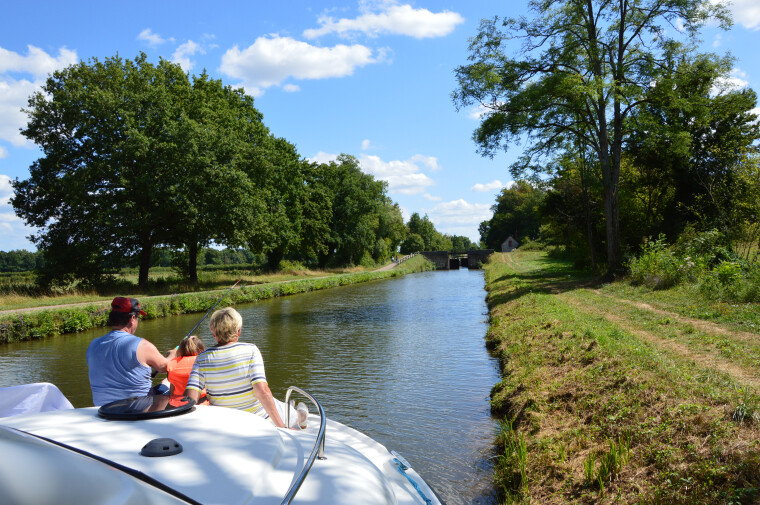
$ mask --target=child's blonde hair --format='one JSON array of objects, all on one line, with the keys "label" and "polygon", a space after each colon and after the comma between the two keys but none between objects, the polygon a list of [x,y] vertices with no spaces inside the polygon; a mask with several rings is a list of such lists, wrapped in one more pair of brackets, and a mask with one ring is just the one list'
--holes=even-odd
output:
[{"label": "child's blonde hair", "polygon": [[205,350],[205,346],[202,340],[197,336],[194,335],[184,339],[180,342],[177,354],[178,357],[193,356],[197,355],[201,352]]}]

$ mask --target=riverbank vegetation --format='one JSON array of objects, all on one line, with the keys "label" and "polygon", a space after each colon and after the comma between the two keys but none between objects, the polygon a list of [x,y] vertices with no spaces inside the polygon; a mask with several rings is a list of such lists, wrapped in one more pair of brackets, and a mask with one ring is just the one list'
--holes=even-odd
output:
[{"label": "riverbank vegetation", "polygon": [[[105,326],[108,318],[110,300],[24,312],[18,312],[0,316],[0,343],[49,337]],[[244,282],[225,297],[225,304],[230,305],[253,302],[260,300],[388,278],[434,269],[433,265],[421,255],[417,255],[391,269],[327,275],[314,277],[302,276],[294,279],[261,283],[250,283]],[[141,306],[147,313],[146,319],[196,312],[204,312],[210,308],[226,290],[219,290],[173,294],[165,296],[140,297]],[[235,282],[229,278],[225,283],[225,287]]]},{"label": "riverbank vegetation", "polygon": [[492,390],[491,407],[502,424],[494,479],[505,503],[666,503],[671,504],[756,503],[760,496],[760,423],[760,329],[757,303],[724,302],[683,283],[654,291],[643,283],[623,282],[600,284],[594,274],[575,269],[572,262],[540,251],[495,254],[485,268],[491,324],[487,336],[488,347],[500,357],[503,378]]}]

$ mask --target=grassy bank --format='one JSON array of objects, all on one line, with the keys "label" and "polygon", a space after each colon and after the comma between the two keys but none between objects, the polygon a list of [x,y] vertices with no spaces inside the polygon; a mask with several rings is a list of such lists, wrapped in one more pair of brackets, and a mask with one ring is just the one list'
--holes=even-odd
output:
[{"label": "grassy bank", "polygon": [[495,478],[504,503],[664,503],[671,504],[756,503],[760,497],[760,339],[749,313],[757,317],[758,306],[736,306],[729,310],[683,291],[653,293],[622,283],[603,285],[538,252],[495,254],[485,268],[491,321],[486,343],[500,358],[503,379],[492,390],[491,409],[501,422]]},{"label": "grassy bank", "polygon": [[260,284],[369,271],[362,267],[351,267],[327,270],[309,270],[299,266],[272,273],[263,273],[248,265],[214,265],[202,267],[199,271],[198,284],[190,284],[187,279],[179,276],[173,269],[166,267],[155,267],[151,269],[148,284],[144,289],[137,286],[137,270],[127,269],[119,275],[100,286],[87,288],[73,287],[59,292],[40,289],[32,272],[14,273],[0,273],[0,311],[54,305],[89,302],[100,302],[125,293],[130,293],[136,297],[169,295],[177,293],[199,292],[222,289],[240,279],[243,284]]},{"label": "grassy bank", "polygon": [[[78,306],[14,314],[0,317],[0,343],[36,339],[81,331],[92,328],[105,326],[109,310],[109,301]],[[417,256],[390,270],[373,272],[361,272],[250,285],[244,285],[230,292],[225,299],[225,305],[233,305],[277,297],[388,278],[433,269],[433,265],[422,256]],[[147,313],[146,319],[189,313],[204,312],[216,302],[225,290],[215,290],[153,297],[141,299],[141,305]]]}]

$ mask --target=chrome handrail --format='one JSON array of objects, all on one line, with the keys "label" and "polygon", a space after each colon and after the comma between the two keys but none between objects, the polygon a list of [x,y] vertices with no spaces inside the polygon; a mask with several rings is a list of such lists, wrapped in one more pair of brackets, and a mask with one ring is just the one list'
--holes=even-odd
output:
[{"label": "chrome handrail", "polygon": [[285,397],[286,413],[286,427],[290,427],[290,411],[289,400],[292,391],[296,391],[309,399],[317,408],[320,418],[320,424],[314,447],[301,472],[291,485],[280,505],[289,505],[292,501],[309,472],[316,458],[321,460],[326,459],[324,455],[325,447],[325,441],[326,419],[324,411],[321,405],[313,396],[306,392],[295,386],[290,386],[287,391]]}]

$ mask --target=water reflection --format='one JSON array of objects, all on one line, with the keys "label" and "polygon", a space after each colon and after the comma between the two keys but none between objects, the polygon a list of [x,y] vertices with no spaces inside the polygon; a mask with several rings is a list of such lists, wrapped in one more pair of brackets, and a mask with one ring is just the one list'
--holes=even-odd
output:
[{"label": "water reflection", "polygon": [[[296,385],[318,397],[330,417],[358,429],[405,456],[450,505],[495,502],[489,491],[490,465],[487,460],[493,442],[494,426],[489,414],[488,399],[490,388],[499,380],[497,363],[485,350],[486,311],[483,272],[464,270],[415,274],[401,278],[331,289],[237,307],[244,319],[242,340],[256,343],[263,353],[268,381],[275,396],[283,398],[287,386]],[[43,381],[55,383],[76,407],[92,405],[84,354],[89,341],[106,332],[99,330],[37,342],[14,344],[0,348],[0,384],[11,385]],[[149,339],[161,349],[171,348],[195,325],[201,314],[141,322],[136,334]],[[195,330],[208,346],[214,344],[206,323]]]}]

